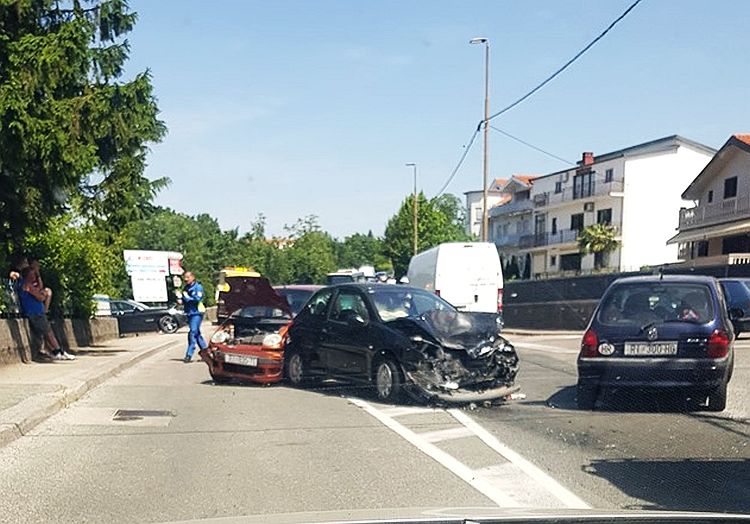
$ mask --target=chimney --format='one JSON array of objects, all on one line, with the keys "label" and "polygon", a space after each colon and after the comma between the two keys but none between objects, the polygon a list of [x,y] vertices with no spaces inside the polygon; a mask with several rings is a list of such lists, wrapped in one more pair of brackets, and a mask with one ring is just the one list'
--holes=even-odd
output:
[{"label": "chimney", "polygon": [[594,162],[594,156],[593,152],[583,152],[582,157],[582,165],[587,166],[592,165]]}]

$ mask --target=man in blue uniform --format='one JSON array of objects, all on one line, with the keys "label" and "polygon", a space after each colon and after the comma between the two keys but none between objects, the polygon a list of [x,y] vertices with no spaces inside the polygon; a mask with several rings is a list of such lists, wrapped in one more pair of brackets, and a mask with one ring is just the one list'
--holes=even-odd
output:
[{"label": "man in blue uniform", "polygon": [[189,330],[187,351],[183,361],[187,363],[191,362],[194,351],[197,343],[201,350],[206,349],[208,346],[201,334],[200,328],[204,315],[206,309],[203,303],[204,294],[204,290],[201,284],[196,280],[195,276],[191,271],[184,274],[186,285],[182,295],[182,300],[184,307],[184,312],[188,319]]}]

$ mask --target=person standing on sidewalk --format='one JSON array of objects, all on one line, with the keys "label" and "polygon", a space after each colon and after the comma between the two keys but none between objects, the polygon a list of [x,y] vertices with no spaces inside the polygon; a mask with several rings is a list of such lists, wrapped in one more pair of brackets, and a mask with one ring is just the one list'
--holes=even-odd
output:
[{"label": "person standing on sidewalk", "polygon": [[201,350],[205,350],[208,346],[201,335],[200,328],[206,308],[203,303],[204,294],[204,290],[201,284],[196,280],[195,275],[189,271],[184,274],[186,285],[182,295],[182,300],[184,307],[184,312],[188,319],[189,330],[187,350],[183,362],[190,363],[197,344]]},{"label": "person standing on sidewalk", "polygon": [[22,312],[28,319],[31,330],[34,335],[42,339],[44,345],[45,341],[52,351],[51,356],[53,360],[75,360],[76,357],[64,351],[57,340],[46,317],[45,308],[45,303],[47,295],[43,288],[33,285],[36,280],[35,270],[31,267],[25,267],[22,271],[21,275],[23,280],[23,284],[20,293],[20,300]]}]

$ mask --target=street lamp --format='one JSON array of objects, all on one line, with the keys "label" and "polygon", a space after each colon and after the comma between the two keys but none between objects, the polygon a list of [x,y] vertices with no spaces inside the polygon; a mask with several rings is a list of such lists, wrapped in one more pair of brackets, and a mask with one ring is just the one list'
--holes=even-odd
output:
[{"label": "street lamp", "polygon": [[481,238],[485,243],[488,239],[488,206],[487,202],[488,194],[488,180],[489,158],[488,145],[489,136],[488,132],[489,128],[489,72],[490,50],[489,40],[484,37],[478,37],[470,39],[469,44],[484,44],[485,48],[485,87],[484,110],[484,129],[483,166],[483,204],[482,233]]},{"label": "street lamp", "polygon": [[413,200],[413,254],[416,255],[417,253],[418,238],[417,219],[418,221],[417,214],[418,205],[417,200],[417,163],[406,163],[405,166],[413,168],[414,187]]}]

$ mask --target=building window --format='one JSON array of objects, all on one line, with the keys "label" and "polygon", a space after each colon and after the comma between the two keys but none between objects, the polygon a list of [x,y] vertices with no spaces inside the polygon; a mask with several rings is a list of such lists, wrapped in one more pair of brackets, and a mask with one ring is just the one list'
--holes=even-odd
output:
[{"label": "building window", "polygon": [[570,229],[580,231],[584,228],[584,215],[585,214],[581,213],[571,215],[570,225]]},{"label": "building window", "polygon": [[551,255],[550,258],[550,266],[556,266],[557,262],[557,256],[555,255]]},{"label": "building window", "polygon": [[593,192],[593,177],[590,171],[589,172],[577,175],[574,176],[574,193],[573,198],[576,199],[585,198],[591,196]]},{"label": "building window", "polygon": [[560,269],[563,271],[580,271],[581,267],[581,253],[574,253],[572,254],[560,255]]},{"label": "building window", "polygon": [[546,229],[546,215],[542,214],[535,215],[535,235],[539,236],[544,234]]},{"label": "building window", "polygon": [[707,197],[707,201],[708,203],[712,203],[714,194],[713,190],[709,190],[708,193]]},{"label": "building window", "polygon": [[551,223],[551,232],[553,235],[557,234],[558,231],[557,226],[557,218],[555,217],[553,217]]},{"label": "building window", "polygon": [[602,209],[597,211],[597,224],[611,225],[612,221],[612,208]]},{"label": "building window", "polygon": [[692,258],[703,257],[708,257],[708,251],[709,245],[708,241],[702,240],[704,241],[698,241],[693,244],[694,254]]},{"label": "building window", "polygon": [[483,212],[482,208],[475,208],[475,220],[482,220],[483,216]]},{"label": "building window", "polygon": [[555,188],[554,192],[557,194],[561,193],[562,191],[562,183],[561,181],[557,181],[555,184]]},{"label": "building window", "polygon": [[613,169],[609,168],[611,169],[606,169],[605,174],[605,183],[609,183],[613,181]]},{"label": "building window", "polygon": [[724,179],[724,199],[732,198],[736,197],[737,193],[737,177],[736,176]]}]

